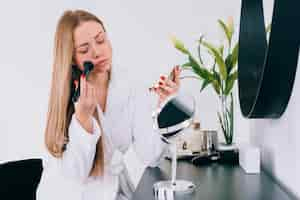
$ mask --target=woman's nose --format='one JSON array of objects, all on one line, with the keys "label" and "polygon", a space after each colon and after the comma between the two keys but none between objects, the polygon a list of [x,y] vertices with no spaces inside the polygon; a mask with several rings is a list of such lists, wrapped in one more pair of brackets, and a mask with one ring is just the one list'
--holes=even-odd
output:
[{"label": "woman's nose", "polygon": [[92,55],[94,58],[98,58],[100,55],[100,50],[96,48],[96,46],[94,43],[92,46]]}]

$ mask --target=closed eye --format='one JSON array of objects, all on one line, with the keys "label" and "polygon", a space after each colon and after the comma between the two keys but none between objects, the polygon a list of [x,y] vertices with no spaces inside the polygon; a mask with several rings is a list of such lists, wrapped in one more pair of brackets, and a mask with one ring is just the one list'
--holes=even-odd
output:
[{"label": "closed eye", "polygon": [[82,48],[78,49],[78,52],[82,54],[84,54],[88,52],[88,48],[86,47],[87,48]]}]

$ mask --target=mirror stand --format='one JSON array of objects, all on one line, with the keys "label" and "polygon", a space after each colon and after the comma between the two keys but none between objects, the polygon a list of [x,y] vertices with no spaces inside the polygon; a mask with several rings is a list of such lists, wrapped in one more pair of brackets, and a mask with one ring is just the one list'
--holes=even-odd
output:
[{"label": "mirror stand", "polygon": [[176,180],[177,160],[177,154],[176,143],[172,143],[167,145],[169,145],[169,148],[172,155],[172,161],[171,165],[172,167],[171,176],[171,180],[162,181],[156,182],[153,186],[155,194],[161,193],[159,192],[161,191],[171,191],[176,194],[185,194],[192,193],[195,189],[196,186],[191,181],[181,180]]}]

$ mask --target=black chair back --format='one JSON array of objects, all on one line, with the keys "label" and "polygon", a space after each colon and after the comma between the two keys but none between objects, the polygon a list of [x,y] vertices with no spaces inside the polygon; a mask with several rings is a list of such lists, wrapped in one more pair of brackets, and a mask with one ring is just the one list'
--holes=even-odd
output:
[{"label": "black chair back", "polygon": [[0,165],[0,196],[1,200],[7,200],[5,199],[12,200],[36,200],[36,191],[41,178],[42,173],[43,169],[42,164],[42,159],[28,159],[26,160],[12,161]]}]

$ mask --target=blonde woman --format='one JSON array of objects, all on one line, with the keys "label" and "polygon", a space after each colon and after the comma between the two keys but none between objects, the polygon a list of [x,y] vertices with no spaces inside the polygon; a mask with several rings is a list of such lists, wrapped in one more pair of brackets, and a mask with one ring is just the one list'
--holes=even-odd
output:
[{"label": "blonde woman", "polygon": [[[132,162],[136,159],[145,166],[156,166],[161,158],[165,148],[159,137],[152,129],[151,111],[157,104],[178,91],[179,87],[179,78],[180,71],[178,67],[173,68],[175,79],[171,81],[164,76],[160,78],[159,83],[154,88],[157,98],[153,99],[147,90],[138,93],[135,86],[116,78],[120,72],[112,64],[112,47],[102,21],[94,15],[86,11],[80,10],[65,11],[58,23],[55,35],[54,58],[49,105],[45,135],[45,141],[49,156],[43,162],[44,169],[42,177],[37,193],[37,200],[53,199],[92,200],[101,199],[105,200],[124,199],[129,199],[136,185],[130,175],[129,171],[138,167],[130,165],[138,162]],[[77,81],[72,82],[72,65],[83,71],[83,64],[86,60],[94,63],[94,68],[88,77],[80,76],[80,87]],[[80,96],[76,102],[72,103],[71,90],[71,85],[80,90]]]}]

